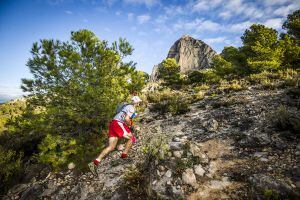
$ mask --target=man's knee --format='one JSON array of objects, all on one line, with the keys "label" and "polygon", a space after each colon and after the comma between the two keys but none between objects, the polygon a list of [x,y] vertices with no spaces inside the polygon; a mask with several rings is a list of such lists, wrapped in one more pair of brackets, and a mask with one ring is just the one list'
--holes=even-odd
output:
[{"label": "man's knee", "polygon": [[133,137],[132,133],[126,133],[126,135],[125,133],[123,137],[127,139],[131,139]]},{"label": "man's knee", "polygon": [[115,146],[109,146],[108,149],[109,151],[113,151],[115,148]]}]

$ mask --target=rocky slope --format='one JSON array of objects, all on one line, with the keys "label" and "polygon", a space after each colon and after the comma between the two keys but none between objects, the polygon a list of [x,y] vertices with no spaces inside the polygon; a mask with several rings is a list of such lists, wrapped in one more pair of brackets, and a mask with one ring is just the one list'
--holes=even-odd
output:
[{"label": "rocky slope", "polygon": [[[202,69],[209,68],[212,59],[216,54],[216,52],[208,45],[202,41],[200,40],[195,39],[188,35],[184,35],[173,44],[168,53],[167,59],[168,58],[175,58],[177,62],[180,67],[180,72],[185,73],[187,73],[194,70],[198,70]],[[155,65],[152,71],[151,80],[154,81],[156,80],[158,71],[159,65]]]},{"label": "rocky slope", "polygon": [[[70,167],[69,171],[57,173],[53,172],[48,173],[46,169],[42,170],[39,177],[33,177],[29,183],[20,184],[13,187],[3,199],[146,199],[145,194],[162,199],[277,199],[300,199],[300,167],[299,163],[300,151],[300,140],[293,134],[276,130],[269,121],[268,114],[282,104],[289,105],[294,109],[299,108],[299,88],[297,95],[291,96],[281,89],[271,90],[260,90],[259,88],[251,87],[246,90],[215,95],[213,91],[208,91],[204,99],[190,105],[190,111],[183,115],[174,116],[168,115],[161,115],[146,109],[141,118],[139,125],[141,129],[138,135],[138,141],[131,152],[130,159],[120,160],[118,150],[109,156],[98,169],[98,176],[94,176],[89,172],[77,174]],[[149,158],[145,152],[146,145],[152,145],[162,157]]]}]

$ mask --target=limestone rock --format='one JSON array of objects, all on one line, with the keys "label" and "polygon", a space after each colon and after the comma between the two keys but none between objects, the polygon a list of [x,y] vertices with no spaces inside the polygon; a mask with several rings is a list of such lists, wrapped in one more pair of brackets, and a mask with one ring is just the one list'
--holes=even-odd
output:
[{"label": "limestone rock", "polygon": [[212,59],[216,54],[216,53],[212,48],[202,41],[200,40],[195,39],[190,36],[186,35],[184,35],[172,45],[171,49],[169,50],[167,58],[175,58],[180,67],[180,71],[184,73],[194,70],[209,68]]},{"label": "limestone rock", "polygon": [[216,131],[218,129],[218,125],[219,125],[217,121],[215,119],[211,119],[209,120],[205,122],[204,122],[203,126],[209,131]]},{"label": "limestone rock", "polygon": [[194,166],[195,174],[202,177],[204,175],[205,171],[200,164],[198,165],[196,165]]},{"label": "limestone rock", "polygon": [[75,164],[72,162],[68,164],[68,169],[71,170],[75,168]]},{"label": "limestone rock", "polygon": [[196,177],[193,171],[193,169],[189,168],[187,169],[186,169],[184,173],[182,175],[182,179],[183,183],[188,184],[194,186],[197,184]]},{"label": "limestone rock", "polygon": [[[180,72],[186,74],[192,71],[203,69],[210,68],[210,64],[213,58],[213,57],[218,54],[208,45],[202,41],[200,40],[195,39],[192,37],[188,35],[184,35],[173,44],[170,49],[168,53],[167,58],[174,58],[177,62],[180,67]],[[160,64],[154,66],[152,72],[150,80],[152,81],[156,81],[158,76],[158,69],[160,66]]]}]

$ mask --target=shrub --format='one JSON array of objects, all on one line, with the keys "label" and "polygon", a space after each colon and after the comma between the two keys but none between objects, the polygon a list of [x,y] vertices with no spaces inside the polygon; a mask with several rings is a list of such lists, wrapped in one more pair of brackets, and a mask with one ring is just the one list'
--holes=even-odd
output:
[{"label": "shrub", "polygon": [[22,154],[18,154],[14,151],[10,150],[5,150],[1,145],[0,148],[0,187],[1,191],[0,194],[7,189],[7,188],[9,184],[13,179],[19,173],[21,169],[21,162]]},{"label": "shrub", "polygon": [[205,92],[201,91],[200,91],[196,93],[195,92],[192,96],[191,94],[190,101],[191,102],[193,103],[201,100],[204,99],[205,95]]},{"label": "shrub", "polygon": [[222,81],[220,85],[217,89],[217,90],[222,91],[228,92],[229,91],[239,91],[244,89],[244,86],[242,86],[241,82],[237,81],[238,80],[234,80],[230,82],[224,81]]},{"label": "shrub", "polygon": [[214,57],[212,61],[212,68],[215,69],[215,73],[221,77],[224,77],[233,73],[234,73],[234,69],[231,63],[225,60],[222,56],[218,55]]},{"label": "shrub", "polygon": [[158,69],[158,78],[163,80],[165,85],[177,88],[178,87],[179,87],[183,84],[184,80],[184,76],[181,74],[180,73],[180,66],[179,66],[174,58],[168,58],[164,60],[163,60]]},{"label": "shrub", "polygon": [[160,102],[155,103],[151,108],[152,111],[157,111],[161,113],[162,114],[169,112],[174,115],[184,114],[185,113],[189,111],[189,103],[187,99],[185,98],[183,98],[177,94],[174,93],[174,96],[172,96],[168,99],[164,100]]},{"label": "shrub", "polygon": [[39,160],[43,163],[50,164],[55,168],[53,169],[57,169],[61,167],[68,162],[71,155],[76,153],[76,141],[75,139],[65,138],[59,135],[52,135],[48,134],[44,139],[39,146],[40,153],[39,154]]},{"label": "shrub", "polygon": [[299,86],[300,75],[299,71],[291,69],[287,69],[285,70],[280,70],[278,73],[278,75],[283,82],[282,85],[285,86]]},{"label": "shrub", "polygon": [[221,79],[221,77],[217,75],[215,70],[211,69],[207,69],[203,70],[200,70],[191,72],[188,76],[188,82],[191,83],[218,83]]},{"label": "shrub", "polygon": [[168,145],[166,136],[160,135],[158,137],[158,135],[155,137],[149,137],[145,143],[145,144],[141,149],[142,153],[143,153],[150,157],[155,159],[156,160],[162,160],[166,158],[167,157],[170,150]]},{"label": "shrub", "polygon": [[167,88],[168,89],[164,89],[160,91],[148,92],[147,96],[147,100],[151,103],[157,103],[162,101],[167,100],[172,96],[174,92],[171,89]]},{"label": "shrub", "polygon": [[201,85],[194,87],[194,91],[197,92],[204,90],[208,90],[210,87],[206,84],[201,84]]},{"label": "shrub", "polygon": [[298,86],[299,84],[299,78],[300,76],[298,71],[291,69],[287,69],[285,70],[279,70],[278,72],[274,72],[264,71],[258,74],[251,74],[248,79],[252,83],[256,83],[261,84],[264,88],[269,89],[273,89],[279,87]]},{"label": "shrub", "polygon": [[300,117],[299,112],[288,110],[284,105],[280,105],[277,109],[269,114],[268,117],[273,125],[279,129],[280,130],[288,130],[299,135],[300,133]]}]

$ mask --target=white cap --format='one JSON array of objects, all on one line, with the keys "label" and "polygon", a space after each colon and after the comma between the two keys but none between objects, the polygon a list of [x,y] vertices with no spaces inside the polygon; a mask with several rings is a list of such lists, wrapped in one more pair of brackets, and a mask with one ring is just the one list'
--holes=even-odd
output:
[{"label": "white cap", "polygon": [[135,104],[141,102],[143,101],[137,96],[133,96],[131,100],[133,101],[131,102]]}]

